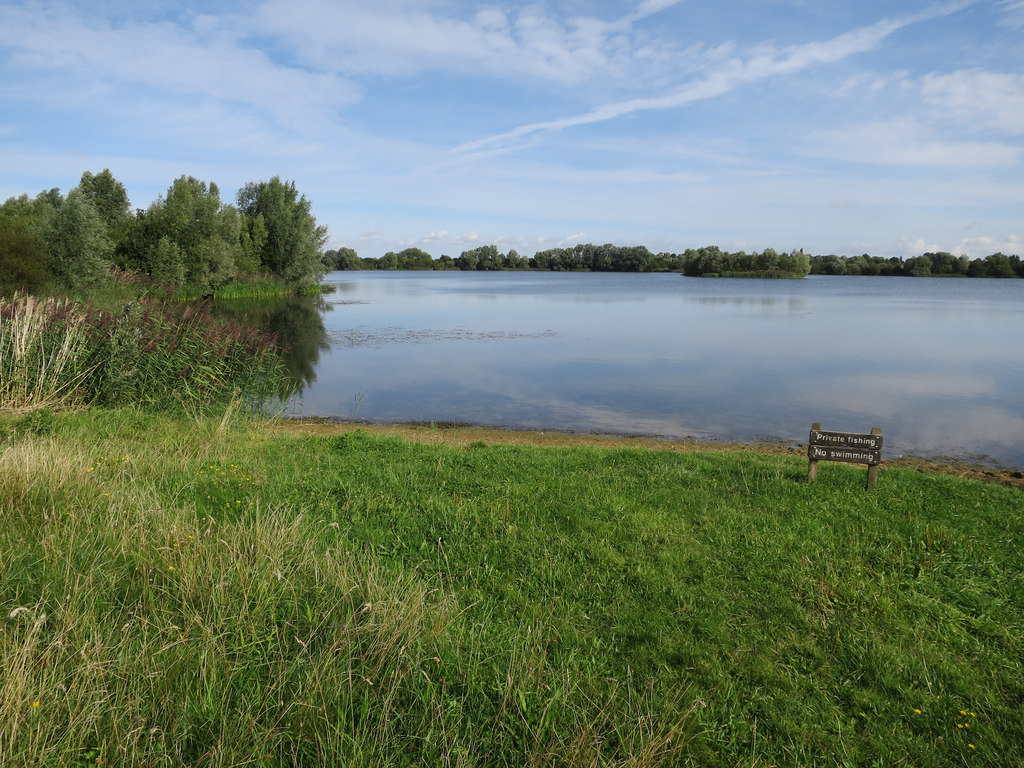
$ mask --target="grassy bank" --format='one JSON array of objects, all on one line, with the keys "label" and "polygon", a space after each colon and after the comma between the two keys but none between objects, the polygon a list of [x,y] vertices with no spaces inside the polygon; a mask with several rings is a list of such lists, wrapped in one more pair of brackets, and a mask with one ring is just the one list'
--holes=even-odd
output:
[{"label": "grassy bank", "polygon": [[1024,609],[1021,605],[1024,495],[1013,489],[886,467],[875,492],[863,491],[863,469],[831,464],[815,486],[805,484],[806,461],[794,456],[617,448],[431,444],[366,433],[299,435],[250,419],[95,410],[54,415],[45,411],[0,419],[0,655],[0,764],[44,765],[487,766],[1009,765],[1024,742]]}]

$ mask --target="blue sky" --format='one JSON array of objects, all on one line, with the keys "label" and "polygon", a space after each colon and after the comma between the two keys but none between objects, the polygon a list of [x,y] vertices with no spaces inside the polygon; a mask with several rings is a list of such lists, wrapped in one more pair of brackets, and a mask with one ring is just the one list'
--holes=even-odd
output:
[{"label": "blue sky", "polygon": [[277,176],[295,181],[330,234],[330,247],[349,246],[365,257],[415,245],[437,257],[492,243],[524,253],[582,242],[633,244],[673,252],[709,244],[733,249],[909,256],[936,249],[978,257],[997,251],[1024,254],[1024,0],[861,2],[822,0],[645,0],[634,2],[469,3],[458,0],[269,0],[254,3],[93,0],[88,3],[0,2],[0,199],[59,186],[66,193],[85,171],[108,169],[126,185],[134,207],[146,207],[181,174],[216,182],[228,202],[243,183]]}]

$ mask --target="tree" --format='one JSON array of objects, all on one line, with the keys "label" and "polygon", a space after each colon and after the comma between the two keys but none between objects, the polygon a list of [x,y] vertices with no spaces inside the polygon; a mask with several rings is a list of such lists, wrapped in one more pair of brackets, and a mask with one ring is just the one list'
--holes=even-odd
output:
[{"label": "tree", "polygon": [[156,279],[187,283],[210,293],[236,276],[238,262],[242,256],[241,221],[237,209],[222,204],[216,184],[202,182],[190,176],[182,176],[175,180],[164,198],[159,198],[145,214],[145,235],[141,238],[143,251],[142,259],[148,273]]},{"label": "tree", "polygon": [[403,250],[397,254],[398,258],[399,269],[404,270],[424,270],[433,269],[433,259],[430,254],[418,248],[412,247]]},{"label": "tree", "polygon": [[985,261],[986,267],[986,276],[994,278],[1011,278],[1016,277],[1015,265],[1020,261],[1015,257],[1011,257],[1001,252],[997,252],[986,257]]},{"label": "tree", "polygon": [[260,272],[263,249],[266,245],[268,235],[263,215],[258,213],[253,219],[243,218],[240,230],[240,242],[241,250],[237,266],[239,272],[247,274],[254,274]]},{"label": "tree", "polygon": [[910,276],[921,277],[931,276],[932,272],[932,260],[930,254],[923,254],[921,255],[907,259],[904,263],[904,269],[906,274]]},{"label": "tree", "polygon": [[108,168],[103,171],[95,175],[88,171],[83,173],[78,186],[86,197],[91,200],[107,228],[107,235],[117,246],[131,224],[131,215],[130,202],[125,188],[111,173]]},{"label": "tree", "polygon": [[347,247],[343,247],[336,250],[329,250],[325,252],[322,258],[322,262],[328,271],[341,270],[359,270],[364,268],[363,262],[358,256],[354,249]]},{"label": "tree", "polygon": [[166,282],[176,285],[185,283],[187,279],[186,259],[177,245],[165,235],[160,237],[151,255],[151,277],[158,282]]},{"label": "tree", "polygon": [[922,255],[929,258],[931,263],[930,272],[934,275],[942,275],[959,274],[961,262],[949,252],[930,252]]},{"label": "tree", "polygon": [[[114,247],[107,234],[107,228],[94,204],[79,187],[70,190],[67,197],[50,215],[46,216],[41,228],[41,234],[46,246],[48,269],[65,288],[87,287],[96,285],[108,279]],[[52,195],[47,193],[46,204],[51,205]]]},{"label": "tree", "polygon": [[45,265],[45,245],[31,227],[28,221],[22,217],[9,217],[0,212],[0,295],[9,294],[19,290],[34,292],[46,284],[53,277]]},{"label": "tree", "polygon": [[244,217],[244,226],[251,231],[258,216],[262,216],[266,231],[266,240],[260,250],[259,265],[289,283],[297,285],[312,285],[321,278],[325,270],[322,260],[322,250],[327,238],[326,228],[318,225],[311,212],[311,203],[297,191],[294,182],[284,183],[276,176],[269,181],[251,182],[240,188],[237,197],[238,206]]},{"label": "tree", "polygon": [[504,257],[504,268],[514,270],[525,269],[528,265],[528,260],[519,254],[515,249],[511,249]]},{"label": "tree", "polygon": [[454,259],[455,266],[460,270],[467,271],[477,270],[478,261],[477,251],[474,249],[462,252],[459,256]]}]

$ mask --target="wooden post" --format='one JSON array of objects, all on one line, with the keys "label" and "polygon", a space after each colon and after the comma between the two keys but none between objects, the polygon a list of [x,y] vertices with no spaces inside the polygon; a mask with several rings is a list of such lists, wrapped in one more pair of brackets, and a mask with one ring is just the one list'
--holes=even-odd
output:
[{"label": "wooden post", "polygon": [[[815,482],[817,475],[818,461],[813,459],[809,459],[808,474],[807,479],[809,483]],[[816,431],[821,429],[821,424],[816,422],[812,424],[812,430]]]},{"label": "wooden post", "polygon": [[[873,464],[868,467],[866,490],[872,489],[877,485],[878,475],[878,464]],[[875,427],[871,431],[871,435],[881,435],[882,431],[881,428]]]}]

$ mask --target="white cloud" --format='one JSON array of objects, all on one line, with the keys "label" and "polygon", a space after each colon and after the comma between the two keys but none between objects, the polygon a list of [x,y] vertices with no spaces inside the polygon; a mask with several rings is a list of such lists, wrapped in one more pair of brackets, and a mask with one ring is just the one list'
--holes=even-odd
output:
[{"label": "white cloud", "polygon": [[501,134],[461,145],[454,150],[459,153],[519,149],[528,138],[538,134],[562,131],[570,128],[603,122],[641,111],[675,109],[699,101],[724,95],[741,86],[772,78],[790,75],[815,65],[833,63],[876,48],[885,38],[904,27],[953,12],[972,3],[968,2],[937,8],[925,13],[881,21],[866,27],[855,29],[824,41],[819,41],[778,49],[767,45],[755,46],[745,56],[739,55],[727,60],[710,62],[703,73],[687,83],[660,95],[602,104],[585,113],[524,125]]},{"label": "white cloud", "polygon": [[974,258],[980,258],[997,252],[1001,252],[1010,255],[1019,255],[1024,256],[1024,238],[1015,234],[1011,234],[1004,237],[997,237],[983,236],[967,238],[959,242],[950,252],[957,254],[966,254]]},{"label": "white cloud", "polygon": [[1024,0],[1001,0],[999,5],[1004,15],[1002,24],[1011,28],[1015,28],[1024,27]]},{"label": "white cloud", "polygon": [[904,252],[916,255],[929,252],[939,252],[944,250],[940,245],[929,242],[920,237],[912,240],[906,239],[903,240],[903,246]]},{"label": "white cloud", "polygon": [[243,47],[221,24],[201,16],[192,30],[165,23],[127,22],[117,25],[106,19],[88,19],[71,13],[65,8],[47,10],[11,8],[4,8],[5,22],[0,37],[0,43],[11,51],[7,65],[22,70],[32,79],[40,73],[57,72],[62,76],[37,98],[57,103],[80,91],[87,82],[91,97],[114,92],[126,85],[137,85],[169,94],[233,103],[272,115],[278,124],[295,130],[333,120],[337,110],[356,101],[359,91],[348,81],[331,74],[318,73],[277,65],[261,50]]},{"label": "white cloud", "polygon": [[921,88],[926,101],[942,117],[982,131],[993,131],[1016,135],[1024,134],[1024,75],[979,71],[961,71],[945,74],[929,74],[923,78]]},{"label": "white cloud", "polygon": [[883,165],[957,168],[998,168],[1014,164],[1018,161],[1024,149],[1005,143],[962,140],[945,140],[937,136],[933,126],[916,118],[904,118],[849,125],[839,129],[814,132],[809,137],[824,155],[850,161]]},{"label": "white cloud", "polygon": [[253,34],[286,40],[293,53],[305,63],[325,71],[406,76],[426,71],[477,74],[484,73],[510,79],[528,76],[564,83],[577,83],[601,74],[610,75],[625,68],[629,50],[624,50],[616,26],[594,18],[576,17],[562,22],[545,13],[540,6],[526,5],[511,19],[497,8],[485,8],[468,20],[433,12],[414,2],[367,3],[357,0],[267,0],[256,12],[251,27]]}]

